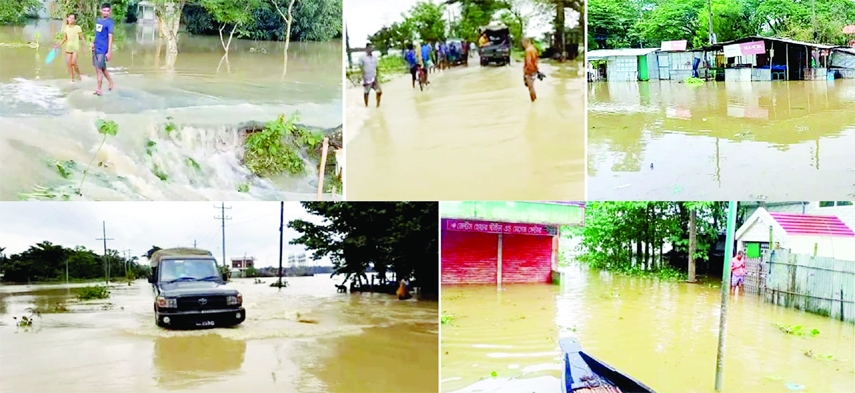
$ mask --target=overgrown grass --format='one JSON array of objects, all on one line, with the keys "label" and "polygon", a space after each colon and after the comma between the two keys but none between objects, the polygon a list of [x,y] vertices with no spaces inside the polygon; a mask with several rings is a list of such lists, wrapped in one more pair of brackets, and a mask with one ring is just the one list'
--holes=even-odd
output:
[{"label": "overgrown grass", "polygon": [[294,175],[304,173],[306,164],[300,154],[301,150],[315,151],[322,142],[324,135],[320,132],[300,128],[295,125],[296,116],[287,117],[281,114],[276,120],[267,123],[263,131],[250,134],[245,143],[246,151],[244,161],[248,168],[256,175],[269,177],[285,173]]},{"label": "overgrown grass", "polygon": [[668,267],[652,270],[644,270],[637,266],[633,266],[626,268],[620,268],[613,271],[619,274],[635,277],[654,278],[666,281],[683,281],[687,280],[687,274],[675,269]]},{"label": "overgrown grass", "polygon": [[79,290],[77,295],[79,300],[87,300],[104,299],[109,298],[110,292],[106,286],[97,285],[95,286],[88,286],[84,287]]}]

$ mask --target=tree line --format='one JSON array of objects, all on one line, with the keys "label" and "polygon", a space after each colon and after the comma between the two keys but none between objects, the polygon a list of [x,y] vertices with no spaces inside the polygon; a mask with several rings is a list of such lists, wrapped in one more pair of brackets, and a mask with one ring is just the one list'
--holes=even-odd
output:
[{"label": "tree line", "polygon": [[326,218],[324,223],[316,224],[301,220],[290,221],[288,226],[300,233],[300,237],[292,240],[290,244],[301,244],[311,251],[314,260],[329,256],[333,264],[333,276],[343,275],[345,280],[368,281],[366,273],[373,269],[380,278],[393,278],[388,275],[393,272],[397,279],[413,279],[421,288],[423,294],[435,297],[438,293],[439,250],[438,245],[438,202],[302,202],[303,207],[312,214]]},{"label": "tree line", "polygon": [[845,45],[851,37],[843,33],[843,26],[855,24],[855,2],[848,0],[826,0],[804,1],[780,0],[590,0],[588,4],[588,47],[594,49],[639,47],[658,47],[662,41],[687,40],[691,47],[701,47],[709,44],[709,25],[711,13],[713,31],[719,43],[754,35],[782,37],[802,41],[841,45]]},{"label": "tree line", "polygon": [[[597,269],[625,272],[652,272],[665,269],[676,269],[687,273],[690,281],[694,281],[696,262],[710,259],[720,237],[726,229],[727,202],[589,202],[586,206],[585,226],[576,233],[581,239],[581,252],[580,261]],[[741,205],[737,217],[737,227],[744,222],[747,208]],[[665,256],[664,246],[671,246],[671,258]]]},{"label": "tree line", "polygon": [[70,248],[54,244],[48,241],[43,241],[20,253],[7,256],[1,252],[6,248],[0,247],[0,273],[4,274],[3,281],[13,283],[23,283],[45,281],[64,281],[66,277],[66,267],[69,280],[80,280],[101,279],[105,278],[109,269],[110,277],[145,278],[150,275],[150,267],[145,264],[140,264],[137,256],[125,257],[116,250],[108,249],[106,255],[99,254],[82,246]]},{"label": "tree line", "polygon": [[[509,27],[515,45],[519,46],[523,37],[527,35],[531,19],[543,18],[552,20],[553,28],[552,36],[555,50],[565,51],[565,38],[570,30],[566,27],[565,12],[569,9],[577,11],[580,15],[584,15],[584,2],[580,0],[442,0],[436,3],[432,1],[419,1],[406,13],[402,14],[403,20],[382,28],[367,38],[376,48],[385,54],[391,49],[401,49],[414,40],[433,42],[445,41],[450,38],[457,38],[470,42],[476,42],[480,28],[496,21],[501,22]],[[459,5],[461,12],[459,16],[450,21],[446,19],[446,12],[449,5]],[[580,25],[584,27],[584,22],[580,18]]]}]

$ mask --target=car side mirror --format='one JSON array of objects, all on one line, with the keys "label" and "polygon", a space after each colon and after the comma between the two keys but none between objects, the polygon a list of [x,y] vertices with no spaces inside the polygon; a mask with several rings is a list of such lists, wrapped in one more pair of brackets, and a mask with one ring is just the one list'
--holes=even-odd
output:
[{"label": "car side mirror", "polygon": [[148,278],[148,282],[154,284],[156,281],[156,277],[154,276],[149,276]]}]

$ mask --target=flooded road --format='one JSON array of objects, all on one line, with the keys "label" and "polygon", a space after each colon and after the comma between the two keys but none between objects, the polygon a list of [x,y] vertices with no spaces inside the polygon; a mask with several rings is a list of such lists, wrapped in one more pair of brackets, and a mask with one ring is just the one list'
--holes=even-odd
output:
[{"label": "flooded road", "polygon": [[[266,285],[254,285],[251,279],[237,279],[231,285],[242,292],[247,313],[247,320],[238,327],[191,331],[170,331],[156,327],[153,318],[151,286],[142,279],[132,285],[117,285],[108,300],[80,302],[73,299],[75,290],[60,286],[0,286],[0,377],[3,392],[86,392],[99,391],[122,392],[320,392],[402,392],[437,392],[438,302],[418,301],[399,301],[390,295],[336,294],[333,284],[339,282],[324,276],[288,278],[290,286],[280,292]],[[42,314],[29,329],[15,327],[12,317],[30,314],[24,310],[35,305],[42,309],[56,308],[58,302],[64,303],[70,312]]]},{"label": "flooded road", "polygon": [[[442,326],[442,392],[561,392],[559,337],[576,337],[586,352],[628,374],[660,393],[679,392],[713,393],[714,387],[721,289],[715,285],[665,282],[619,276],[571,268],[565,273],[564,285],[507,285],[498,294],[494,286],[442,286],[442,312],[456,316],[452,324]],[[805,392],[852,392],[855,388],[855,325],[764,303],[751,295],[732,300],[728,309],[727,339],[723,392],[787,392],[786,383],[805,385]],[[800,325],[806,330],[819,329],[817,337],[787,335],[773,324]]]},{"label": "flooded road", "polygon": [[[114,120],[120,128],[117,136],[108,138],[94,162],[107,164],[90,170],[84,189],[84,199],[105,200],[147,199],[152,200],[293,200],[312,197],[316,189],[316,171],[310,167],[305,176],[283,176],[272,179],[255,178],[241,162],[241,147],[235,126],[246,121],[271,121],[281,114],[299,114],[301,124],[326,128],[342,125],[341,42],[313,43],[291,43],[287,76],[282,79],[284,43],[234,40],[230,56],[224,60],[219,38],[182,34],[176,59],[167,55],[166,44],[157,40],[154,26],[124,26],[126,41],[120,43],[108,67],[118,87],[102,97],[94,97],[95,76],[88,53],[81,53],[79,61],[83,82],[70,83],[62,57],[46,66],[44,58],[52,47],[50,39],[60,28],[59,21],[40,21],[24,27],[0,26],[0,42],[28,42],[40,37],[40,49],[25,47],[0,47],[0,154],[6,159],[0,173],[0,199],[13,200],[41,185],[59,195],[77,187],[83,171],[103,139],[94,126],[96,119]],[[70,178],[64,178],[53,163],[75,161]],[[243,186],[249,186],[248,192],[237,191]],[[165,131],[170,123],[176,131]]]},{"label": "flooded road", "polygon": [[409,75],[398,77],[382,86],[383,92],[381,107],[376,109],[373,91],[368,108],[364,106],[361,86],[347,90],[348,151],[347,156],[348,173],[347,188],[348,198],[362,200],[390,199],[445,200],[478,199],[544,199],[571,200],[584,198],[584,109],[585,79],[579,76],[579,63],[542,64],[541,69],[548,77],[536,85],[538,101],[531,103],[522,80],[522,64],[518,62],[506,67],[480,67],[477,57],[470,59],[470,65],[430,75],[431,84],[423,91],[412,87]]},{"label": "flooded road", "polygon": [[855,140],[855,80],[749,83],[706,83],[698,88],[676,83],[597,83],[589,85],[588,140],[588,197],[599,200],[664,200],[681,199],[810,200],[818,197],[845,200],[855,198],[855,157],[851,153]]}]

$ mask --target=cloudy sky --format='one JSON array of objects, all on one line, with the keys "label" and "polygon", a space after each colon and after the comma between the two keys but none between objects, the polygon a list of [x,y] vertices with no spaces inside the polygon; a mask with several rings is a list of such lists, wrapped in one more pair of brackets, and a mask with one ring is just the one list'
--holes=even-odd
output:
[{"label": "cloudy sky", "polygon": [[[357,48],[365,46],[367,36],[376,32],[381,28],[403,20],[402,13],[409,11],[413,6],[421,0],[349,0],[344,2],[345,23],[348,30],[351,46]],[[542,21],[531,19],[528,34],[532,36],[539,36],[550,29],[548,21]],[[459,16],[460,10],[459,6],[447,7],[455,17]],[[523,7],[523,13],[533,12],[534,7]],[[436,5],[444,0],[433,0]],[[579,20],[576,16],[574,20]]]},{"label": "cloudy sky", "polygon": [[[199,248],[210,250],[219,261],[222,257],[222,235],[221,222],[213,217],[220,215],[219,203],[211,202],[0,202],[0,247],[6,247],[5,254],[10,255],[24,251],[38,242],[47,241],[67,247],[82,245],[99,253],[103,252],[103,242],[95,239],[102,237],[102,221],[106,221],[106,232],[108,239],[107,248],[123,250],[129,249],[132,255],[141,256],[154,245],[164,248],[177,246],[192,247],[195,241]],[[280,202],[236,202],[227,204],[226,216],[233,218],[226,221],[226,258],[241,257],[245,254],[256,258],[258,267],[278,266]],[[310,214],[297,202],[285,202],[284,216],[285,221],[283,266],[287,266],[287,253],[304,251],[303,246],[288,244],[289,240],[300,236],[297,232],[287,227],[288,221],[298,218],[317,223],[323,222],[322,218]],[[317,265],[332,265],[326,258],[316,262]]]}]

